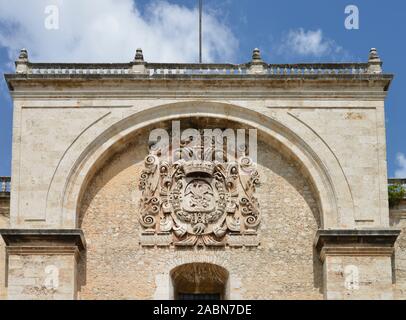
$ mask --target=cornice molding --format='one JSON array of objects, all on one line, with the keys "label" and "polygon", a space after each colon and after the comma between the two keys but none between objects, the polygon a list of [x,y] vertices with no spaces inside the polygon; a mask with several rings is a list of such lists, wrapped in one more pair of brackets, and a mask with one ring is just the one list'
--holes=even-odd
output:
[{"label": "cornice molding", "polygon": [[0,233],[7,247],[8,252],[24,253],[28,252],[59,253],[79,251],[86,249],[86,242],[82,230],[76,229],[54,229],[50,230],[40,229],[0,229]]},{"label": "cornice molding", "polygon": [[60,91],[56,90],[48,91],[34,89],[32,90],[26,90],[12,91],[11,94],[15,99],[22,100],[38,99],[45,100],[54,100],[70,98],[79,99],[94,99],[99,100],[112,99],[116,100],[137,99],[191,99],[195,100],[222,99],[242,99],[247,100],[270,99],[285,99],[298,100],[309,99],[323,101],[341,100],[356,101],[381,101],[385,99],[387,94],[385,91],[309,91],[275,91],[271,90],[255,91],[224,91],[218,90],[214,91],[196,90],[143,90],[135,89],[131,90],[109,91],[98,90],[90,91],[86,90],[80,91]]},{"label": "cornice molding", "polygon": [[[363,74],[359,75],[347,74],[324,74],[314,75],[310,74],[296,75],[209,75],[156,75],[152,76],[131,74],[117,75],[78,74],[72,75],[48,74],[6,74],[5,78],[10,91],[43,91],[44,87],[49,86],[52,91],[64,91],[68,89],[76,92],[93,90],[117,92],[117,88],[124,88],[130,90],[165,92],[186,92],[191,93],[195,91],[200,92],[220,91],[224,87],[227,92],[234,91],[238,92],[251,89],[264,92],[273,91],[285,93],[294,92],[298,93],[309,92],[352,92],[356,91],[379,92],[387,91],[393,78],[392,74]],[[73,87],[79,90],[71,90]]]},{"label": "cornice molding", "polygon": [[392,256],[394,249],[394,245],[401,231],[392,229],[379,229],[375,230],[319,230],[316,235],[314,243],[316,250],[320,253],[320,257],[324,262],[325,256]]}]

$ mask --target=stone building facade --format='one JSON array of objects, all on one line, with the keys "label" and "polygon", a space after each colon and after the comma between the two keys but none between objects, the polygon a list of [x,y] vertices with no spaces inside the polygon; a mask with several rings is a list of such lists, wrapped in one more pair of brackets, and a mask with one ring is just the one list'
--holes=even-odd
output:
[{"label": "stone building facade", "polygon": [[[274,65],[265,63],[256,49],[249,63],[239,65],[223,64],[162,64],[145,62],[140,49],[129,64],[64,64],[30,63],[27,50],[22,50],[16,64],[16,73],[5,75],[14,103],[13,146],[10,215],[0,214],[1,232],[5,244],[2,248],[0,296],[7,299],[184,299],[195,297],[220,299],[405,299],[406,268],[403,238],[396,242],[403,225],[404,212],[400,210],[391,218],[388,207],[384,101],[393,76],[382,72],[382,61],[372,48],[367,63]],[[149,141],[155,128],[165,129],[175,142],[174,122],[182,130],[228,129],[234,132],[256,130],[257,158],[253,160],[246,144],[238,145],[234,158],[226,152],[221,155],[223,162],[215,160],[213,156],[181,159],[162,159],[165,152],[194,154],[199,147],[181,139],[178,148],[158,148]]]},{"label": "stone building facade", "polygon": [[[7,228],[9,227],[10,199],[10,178],[0,177],[0,229]],[[6,272],[5,274],[6,268],[6,253],[4,243],[1,239],[0,244],[0,255],[1,259],[0,270],[0,300],[4,300],[7,297],[6,292]]]},{"label": "stone building facade", "polygon": [[[405,253],[406,247],[406,196],[400,204],[390,209],[390,224],[392,228],[398,229],[402,231],[395,245],[395,251],[393,259],[394,277],[395,288],[394,292],[395,296],[395,299],[404,300],[406,299],[406,257]],[[406,188],[406,179],[390,179],[388,184],[402,185],[405,190]]]}]

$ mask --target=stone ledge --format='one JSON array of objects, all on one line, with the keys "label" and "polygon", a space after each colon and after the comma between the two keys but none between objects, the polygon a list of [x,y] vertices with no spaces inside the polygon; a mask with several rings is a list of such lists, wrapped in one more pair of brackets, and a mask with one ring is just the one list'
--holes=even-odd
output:
[{"label": "stone ledge", "polygon": [[316,249],[320,251],[325,247],[333,247],[331,246],[346,247],[393,247],[401,231],[392,229],[385,229],[383,230],[319,230],[316,235],[315,242]]},{"label": "stone ledge", "polygon": [[25,229],[0,229],[0,233],[9,249],[14,248],[22,247],[26,248],[31,247],[39,248],[62,247],[76,247],[80,250],[86,250],[86,242],[82,230],[76,229]]},{"label": "stone ledge", "polygon": [[390,217],[393,219],[402,219],[400,220],[406,219],[406,208],[404,209],[399,209],[393,210],[395,209],[390,210]]},{"label": "stone ledge", "polygon": [[315,246],[320,255],[320,259],[324,262],[327,256],[336,256],[340,257],[347,256],[368,257],[379,256],[389,257],[393,255],[394,251],[394,245],[401,231],[392,229],[387,229],[383,230],[319,230],[316,235],[315,242]]},{"label": "stone ledge", "polygon": [[6,251],[8,255],[57,255],[61,256],[66,255],[74,255],[77,259],[80,253],[78,246],[43,246],[45,245],[35,246],[31,245],[27,246],[23,245],[24,246],[10,246],[6,247]]},{"label": "stone ledge", "polygon": [[10,192],[0,192],[0,198],[9,200],[10,198]]},{"label": "stone ledge", "polygon": [[[179,86],[190,86],[194,85],[200,87],[203,85],[212,90],[217,90],[224,88],[237,90],[241,87],[246,88],[259,88],[263,86],[273,87],[279,89],[281,85],[286,87],[285,91],[292,88],[307,89],[305,92],[315,88],[319,91],[324,90],[330,92],[344,84],[352,84],[345,90],[341,89],[335,91],[351,95],[355,92],[363,90],[371,94],[376,92],[385,95],[389,89],[394,76],[391,74],[361,74],[357,75],[349,74],[322,74],[318,75],[312,74],[280,75],[203,75],[189,75],[185,74],[181,75],[171,74],[150,76],[135,74],[113,74],[109,75],[95,74],[71,74],[67,75],[61,74],[6,74],[5,77],[9,90],[13,92],[17,90],[20,85],[24,85],[24,91],[31,90],[36,90],[37,85],[41,88],[50,84],[53,86],[68,86],[69,88],[78,87],[84,90],[85,86],[93,84],[96,81],[98,86],[113,86],[119,80],[123,86],[130,85],[133,87],[140,87],[145,90],[144,86],[155,87],[167,87],[166,90],[180,90]],[[61,92],[58,88],[56,91]]]}]

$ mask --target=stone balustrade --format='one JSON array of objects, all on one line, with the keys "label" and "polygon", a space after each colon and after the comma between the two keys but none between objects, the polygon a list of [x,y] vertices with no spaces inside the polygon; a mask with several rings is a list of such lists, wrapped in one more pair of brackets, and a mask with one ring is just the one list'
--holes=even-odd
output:
[{"label": "stone balustrade", "polygon": [[30,74],[38,74],[63,75],[88,74],[111,75],[115,75],[130,74],[131,64],[75,64],[63,63],[59,64],[41,63],[28,63],[27,66],[28,66],[27,73]]},{"label": "stone balustrade", "polygon": [[[249,64],[241,64],[237,65],[231,64],[180,64],[145,63],[145,74],[150,76],[157,75],[243,75],[250,74]],[[264,65],[264,70],[261,74],[274,75],[312,75],[361,74],[368,74],[368,63],[336,63],[320,64],[317,63],[313,64],[272,64]],[[70,64],[28,63],[27,74],[60,75],[119,75],[132,74],[132,64]]]},{"label": "stone balustrade", "polygon": [[248,73],[248,68],[246,64],[235,65],[233,64],[178,64],[174,63],[170,64],[154,63],[147,63],[146,66],[147,72],[150,76],[157,75],[175,74],[190,75],[243,75]]},{"label": "stone balustrade", "polygon": [[314,74],[318,75],[325,74],[368,74],[368,63],[327,63],[325,64],[272,64],[268,65],[267,72],[268,74],[283,75],[297,75]]},{"label": "stone balustrade", "polygon": [[9,177],[0,177],[0,192],[1,194],[5,194],[10,193],[11,182],[11,178]]},{"label": "stone balustrade", "polygon": [[289,64],[267,64],[262,59],[259,50],[255,48],[251,62],[243,64],[208,64],[186,63],[149,63],[144,61],[142,50],[138,49],[134,60],[129,63],[104,63],[106,64],[94,63],[33,63],[28,60],[28,52],[24,49],[21,50],[20,55],[16,63],[16,74],[22,74],[45,75],[121,75],[140,74],[152,77],[158,75],[223,75],[238,76],[254,74],[271,75],[279,76],[310,75],[335,75],[344,74],[348,75],[371,74],[382,74],[382,63],[375,48],[370,51],[368,63],[311,63]]}]

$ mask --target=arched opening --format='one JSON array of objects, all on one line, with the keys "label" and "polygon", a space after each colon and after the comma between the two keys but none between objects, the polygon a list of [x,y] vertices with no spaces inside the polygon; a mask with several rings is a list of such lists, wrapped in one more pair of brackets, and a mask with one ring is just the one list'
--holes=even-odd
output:
[{"label": "arched opening", "polygon": [[178,267],[171,271],[171,278],[173,290],[173,296],[175,300],[223,300],[227,299],[227,288],[229,277],[228,271],[224,268],[217,265],[206,263],[190,263]]}]

